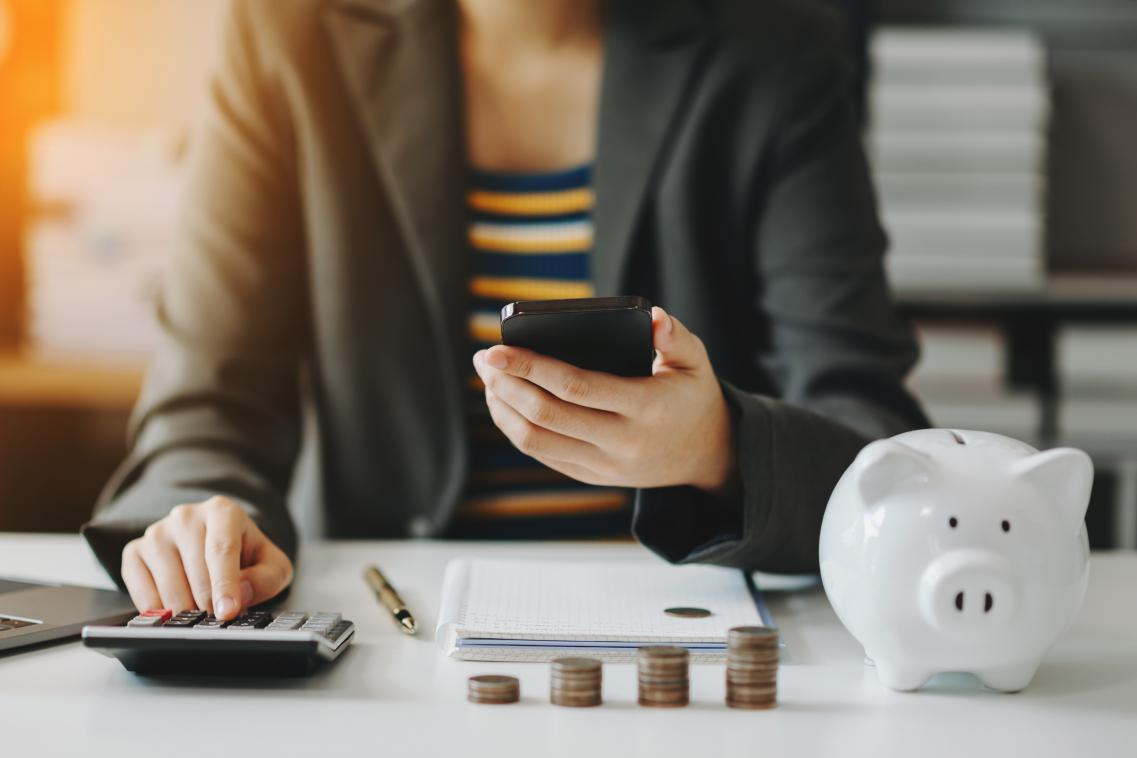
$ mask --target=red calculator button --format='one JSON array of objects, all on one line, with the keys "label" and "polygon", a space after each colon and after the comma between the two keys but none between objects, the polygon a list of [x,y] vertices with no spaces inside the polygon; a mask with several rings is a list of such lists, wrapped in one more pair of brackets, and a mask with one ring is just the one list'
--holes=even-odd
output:
[{"label": "red calculator button", "polygon": [[167,609],[151,609],[141,612],[139,615],[143,617],[157,617],[164,621],[170,619],[173,614],[171,610]]}]

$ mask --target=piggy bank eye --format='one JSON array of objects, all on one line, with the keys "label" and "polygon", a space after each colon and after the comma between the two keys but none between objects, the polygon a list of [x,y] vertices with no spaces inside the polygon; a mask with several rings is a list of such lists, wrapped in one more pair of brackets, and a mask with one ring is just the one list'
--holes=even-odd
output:
[{"label": "piggy bank eye", "polygon": [[1011,528],[1010,521],[1005,519],[1001,521],[1001,528],[1004,533],[1009,532]]},{"label": "piggy bank eye", "polygon": [[950,528],[955,529],[958,525],[958,520],[955,516],[951,516],[948,521]]}]

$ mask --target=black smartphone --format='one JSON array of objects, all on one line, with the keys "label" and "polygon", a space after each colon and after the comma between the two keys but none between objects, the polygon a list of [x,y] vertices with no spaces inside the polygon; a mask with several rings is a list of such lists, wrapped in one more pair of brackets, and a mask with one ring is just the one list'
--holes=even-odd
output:
[{"label": "black smartphone", "polygon": [[629,377],[651,376],[654,357],[650,301],[638,296],[611,297],[515,302],[505,306],[501,313],[502,344],[529,349],[584,369]]}]

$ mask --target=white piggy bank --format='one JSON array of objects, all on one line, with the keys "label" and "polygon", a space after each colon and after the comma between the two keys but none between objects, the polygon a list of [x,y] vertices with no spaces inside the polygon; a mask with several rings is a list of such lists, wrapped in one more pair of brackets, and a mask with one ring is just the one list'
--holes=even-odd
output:
[{"label": "white piggy bank", "polygon": [[821,530],[820,567],[825,590],[839,618],[864,647],[883,684],[895,690],[916,690],[937,672],[971,672],[992,689],[1017,692],[1029,684],[1046,652],[1073,620],[1081,606],[1088,579],[1088,542],[1084,522],[1093,475],[1092,462],[1083,451],[1067,448],[1039,452],[1025,443],[992,433],[927,428],[868,444],[840,480],[828,503]]}]

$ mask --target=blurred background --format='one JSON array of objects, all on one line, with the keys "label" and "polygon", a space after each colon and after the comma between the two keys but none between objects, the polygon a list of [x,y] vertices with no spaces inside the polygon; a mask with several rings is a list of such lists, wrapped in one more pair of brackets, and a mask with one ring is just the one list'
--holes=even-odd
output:
[{"label": "blurred background", "polygon": [[[849,17],[849,44],[860,69],[855,91],[892,248],[888,265],[900,302],[919,330],[925,356],[911,380],[937,425],[993,430],[1043,446],[1070,444],[1089,450],[1099,470],[1088,522],[1095,547],[1137,547],[1137,0],[829,0]],[[226,0],[0,0],[0,530],[74,531],[85,520],[99,491],[125,450],[125,428],[153,337],[152,301],[171,245],[172,221],[178,201],[181,160],[201,110]]]}]

